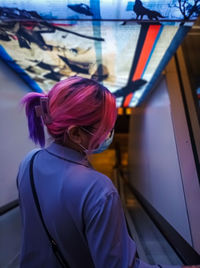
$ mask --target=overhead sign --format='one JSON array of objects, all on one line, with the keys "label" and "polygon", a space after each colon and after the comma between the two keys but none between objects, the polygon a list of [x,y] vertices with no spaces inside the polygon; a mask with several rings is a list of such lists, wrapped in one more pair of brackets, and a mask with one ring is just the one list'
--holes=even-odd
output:
[{"label": "overhead sign", "polygon": [[116,1],[99,0],[83,1],[52,1],[48,0],[28,1],[0,1],[0,57],[10,65],[30,86],[34,91],[49,91],[56,82],[73,75],[78,75],[96,80],[105,85],[117,97],[117,106],[133,107],[139,104],[152,87],[166,64],[197,17],[200,10],[200,0],[192,1],[168,0],[158,1]]}]

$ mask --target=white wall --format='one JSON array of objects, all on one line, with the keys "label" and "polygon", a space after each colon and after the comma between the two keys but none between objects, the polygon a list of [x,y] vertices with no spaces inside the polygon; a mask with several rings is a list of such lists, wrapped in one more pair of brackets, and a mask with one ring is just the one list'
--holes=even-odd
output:
[{"label": "white wall", "polygon": [[[197,166],[200,164],[195,162],[195,155],[193,139],[194,135],[199,135],[199,129],[195,127],[194,114],[190,113],[195,108],[191,106],[195,104],[190,101],[189,103],[189,96],[188,92],[190,89],[186,83],[186,79],[188,75],[187,72],[183,71],[184,61],[180,59],[179,54],[179,47],[177,54],[177,61],[173,57],[167,66],[165,71],[168,88],[170,98],[171,118],[172,116],[174,135],[175,135],[176,145],[181,173],[183,187],[185,195],[185,200],[187,208],[187,213],[189,221],[193,245],[195,250],[200,254],[200,211],[199,207],[200,201],[200,184],[199,177],[197,171]],[[180,68],[180,77],[178,75],[177,67],[177,63],[179,64]],[[180,84],[180,79],[182,80],[182,87]],[[184,94],[186,98],[186,102],[184,102]],[[198,142],[196,145],[199,146]],[[198,124],[198,121],[195,122]]]},{"label": "white wall", "polygon": [[20,110],[19,102],[23,95],[30,91],[29,87],[19,78],[17,74],[10,69],[7,65],[0,60],[0,207],[13,200],[17,198],[16,179],[17,172],[19,163],[25,155],[30,149],[34,147],[33,143],[29,140],[28,135],[27,121],[25,115],[24,110]]},{"label": "white wall", "polygon": [[182,237],[192,244],[186,206],[178,157],[172,122],[169,97],[165,80],[164,77],[146,103],[139,107],[133,109],[130,122],[129,147],[129,166],[130,182],[155,209],[179,232]]}]

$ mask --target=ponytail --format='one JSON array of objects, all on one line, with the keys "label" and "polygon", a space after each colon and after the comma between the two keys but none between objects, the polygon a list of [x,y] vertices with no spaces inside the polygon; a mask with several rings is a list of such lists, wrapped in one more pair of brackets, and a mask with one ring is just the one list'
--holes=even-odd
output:
[{"label": "ponytail", "polygon": [[40,105],[40,102],[41,98],[45,96],[45,94],[32,92],[27,94],[22,98],[21,103],[25,108],[26,114],[28,121],[29,135],[30,139],[32,139],[35,144],[38,144],[39,143],[41,147],[44,147],[45,143],[44,124],[44,123],[41,117],[38,117],[36,113],[35,107]]}]

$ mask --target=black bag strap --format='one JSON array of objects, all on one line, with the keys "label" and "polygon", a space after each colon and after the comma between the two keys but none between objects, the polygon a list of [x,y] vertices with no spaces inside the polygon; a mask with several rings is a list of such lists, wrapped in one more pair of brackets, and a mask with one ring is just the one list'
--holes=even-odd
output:
[{"label": "black bag strap", "polygon": [[69,264],[67,263],[58,247],[57,243],[56,242],[52,237],[49,232],[44,221],[44,218],[43,218],[40,206],[39,201],[36,190],[34,181],[33,170],[33,164],[35,157],[38,153],[40,150],[33,154],[33,155],[30,161],[30,166],[29,171],[31,187],[35,203],[37,209],[43,226],[46,233],[51,244],[52,249],[54,253],[62,267],[66,268],[70,268]]}]

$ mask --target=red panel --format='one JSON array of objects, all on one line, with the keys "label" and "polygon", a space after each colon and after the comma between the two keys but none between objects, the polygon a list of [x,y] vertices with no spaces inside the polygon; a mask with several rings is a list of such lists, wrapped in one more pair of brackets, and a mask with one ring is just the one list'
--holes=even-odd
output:
[{"label": "red panel", "polygon": [[136,69],[136,70],[133,76],[132,81],[134,81],[138,79],[140,79],[145,67],[152,49],[155,41],[159,32],[161,25],[150,25],[147,33],[143,47],[141,53]]},{"label": "red panel", "polygon": [[126,96],[124,103],[123,107],[124,105],[124,107],[128,107],[133,95],[133,93],[130,93],[130,94]]},{"label": "red panel", "polygon": [[[145,39],[141,53],[138,61],[137,66],[132,78],[132,81],[134,81],[138,79],[140,79],[145,67],[151,52],[156,39],[160,29],[161,25],[150,25]],[[132,98],[133,94],[134,93],[130,93],[126,98],[124,103],[124,107],[130,106],[129,105],[129,104]]]}]

